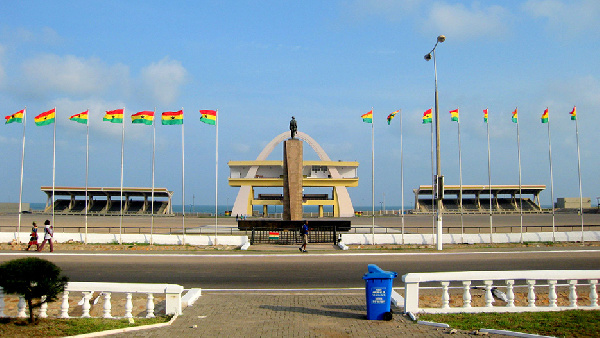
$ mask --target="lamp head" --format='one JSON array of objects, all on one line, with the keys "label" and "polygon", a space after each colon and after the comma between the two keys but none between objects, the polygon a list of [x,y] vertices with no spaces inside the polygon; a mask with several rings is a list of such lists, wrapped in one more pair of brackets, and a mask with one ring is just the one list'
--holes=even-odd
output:
[{"label": "lamp head", "polygon": [[445,40],[445,36],[443,35],[439,35],[437,38],[437,42],[440,43],[444,42]]},{"label": "lamp head", "polygon": [[426,61],[430,61],[432,57],[431,53],[429,53],[425,55],[424,58]]}]

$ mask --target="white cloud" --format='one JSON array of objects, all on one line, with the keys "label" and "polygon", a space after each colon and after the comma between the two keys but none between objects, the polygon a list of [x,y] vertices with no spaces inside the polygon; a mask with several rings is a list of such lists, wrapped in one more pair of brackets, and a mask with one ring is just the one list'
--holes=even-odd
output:
[{"label": "white cloud", "polygon": [[86,59],[70,55],[64,56],[60,56],[52,54],[45,54],[25,61],[22,66],[24,81],[28,89],[35,91],[39,94],[45,95],[51,93],[57,92],[69,95],[96,95],[104,93],[110,88],[115,86],[121,89],[126,88],[129,78],[129,70],[126,66],[119,64],[112,66],[107,65],[97,58]]},{"label": "white cloud", "polygon": [[571,34],[589,30],[598,31],[598,27],[597,23],[600,18],[600,3],[596,0],[578,0],[580,1],[570,0],[566,2],[558,0],[529,0],[523,6],[524,10],[534,17],[539,18],[539,17],[548,19],[549,28],[562,34],[567,33]]},{"label": "white cloud", "polygon": [[453,39],[467,39],[485,36],[502,36],[507,32],[509,13],[506,9],[500,6],[492,6],[484,8],[475,3],[469,8],[462,4],[457,4],[435,3],[431,8],[425,26],[435,34],[443,34]]},{"label": "white cloud", "polygon": [[142,87],[147,91],[145,96],[149,95],[155,99],[160,103],[166,105],[172,104],[178,97],[181,86],[187,81],[188,73],[186,69],[182,66],[180,61],[174,60],[170,60],[167,56],[158,62],[153,63],[142,70],[141,75]]}]

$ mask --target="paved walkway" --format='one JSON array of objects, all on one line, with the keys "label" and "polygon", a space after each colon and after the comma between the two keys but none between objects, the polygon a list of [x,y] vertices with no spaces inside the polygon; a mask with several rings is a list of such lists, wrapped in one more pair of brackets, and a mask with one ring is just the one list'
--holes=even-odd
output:
[{"label": "paved walkway", "polygon": [[[447,336],[450,330],[413,323],[398,312],[391,321],[367,321],[364,290],[313,291],[257,292],[205,292],[194,305],[185,309],[182,315],[177,318],[171,326],[119,334],[110,337],[287,337],[440,337]],[[473,337],[468,333],[460,330],[454,337]]]}]

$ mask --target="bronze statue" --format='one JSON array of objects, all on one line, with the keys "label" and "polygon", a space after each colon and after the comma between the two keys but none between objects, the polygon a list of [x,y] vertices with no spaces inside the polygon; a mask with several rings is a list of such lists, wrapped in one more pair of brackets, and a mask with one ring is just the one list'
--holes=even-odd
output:
[{"label": "bronze statue", "polygon": [[294,137],[297,132],[297,126],[296,121],[293,115],[292,117],[292,121],[291,119],[290,124],[291,138],[294,139]]}]

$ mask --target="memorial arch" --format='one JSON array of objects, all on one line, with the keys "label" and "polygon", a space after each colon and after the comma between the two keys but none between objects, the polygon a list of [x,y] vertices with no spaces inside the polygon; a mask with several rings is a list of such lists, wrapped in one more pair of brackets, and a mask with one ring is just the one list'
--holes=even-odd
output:
[{"label": "memorial arch", "polygon": [[[323,205],[333,205],[334,217],[354,217],[354,208],[346,187],[356,187],[358,183],[357,171],[358,163],[352,162],[332,161],[321,146],[310,136],[302,132],[297,132],[296,137],[305,142],[314,150],[320,161],[303,161],[303,187],[332,187],[332,199],[324,199],[306,195],[302,205],[319,205],[319,212],[321,216]],[[240,187],[232,211],[232,215],[252,215],[253,207],[257,205],[267,206],[280,204],[275,194],[264,199],[254,197],[254,187],[283,187],[283,181],[281,177],[283,161],[266,161],[268,157],[276,147],[290,136],[290,132],[286,131],[273,138],[265,147],[254,161],[229,161],[230,170],[229,185],[233,187]]]}]

